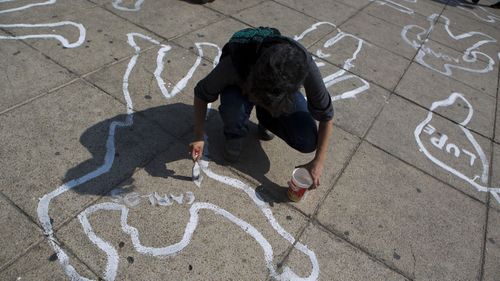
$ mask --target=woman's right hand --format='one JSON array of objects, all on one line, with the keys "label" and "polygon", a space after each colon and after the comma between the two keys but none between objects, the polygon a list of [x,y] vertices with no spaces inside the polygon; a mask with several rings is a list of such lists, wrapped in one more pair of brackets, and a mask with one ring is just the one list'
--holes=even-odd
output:
[{"label": "woman's right hand", "polygon": [[201,160],[203,154],[204,142],[205,141],[194,141],[189,144],[189,151],[191,155],[193,161],[196,162],[200,160]]}]

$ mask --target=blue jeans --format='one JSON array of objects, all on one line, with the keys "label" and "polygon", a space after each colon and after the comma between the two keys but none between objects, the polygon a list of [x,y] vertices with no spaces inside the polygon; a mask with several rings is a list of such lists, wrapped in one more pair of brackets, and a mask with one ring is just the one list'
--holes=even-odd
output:
[{"label": "blue jeans", "polygon": [[[283,140],[291,147],[303,153],[309,153],[315,151],[318,137],[318,132],[316,123],[307,109],[307,101],[300,92],[296,92],[293,97],[294,101],[294,105],[292,111],[274,118],[267,110],[256,105],[257,118],[260,124]],[[251,112],[254,106],[247,98],[241,94],[241,89],[236,86],[231,86],[224,89],[220,96],[220,103],[219,112],[224,124],[224,134],[227,139],[243,138],[249,131],[248,125]]]}]

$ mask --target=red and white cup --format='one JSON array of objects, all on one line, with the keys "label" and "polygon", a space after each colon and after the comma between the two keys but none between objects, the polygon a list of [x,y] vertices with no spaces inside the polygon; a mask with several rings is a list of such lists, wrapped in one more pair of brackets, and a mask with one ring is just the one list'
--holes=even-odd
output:
[{"label": "red and white cup", "polygon": [[287,193],[290,200],[296,202],[300,201],[306,191],[313,183],[312,177],[307,169],[303,168],[296,168],[292,173],[292,179],[288,182],[289,186]]}]

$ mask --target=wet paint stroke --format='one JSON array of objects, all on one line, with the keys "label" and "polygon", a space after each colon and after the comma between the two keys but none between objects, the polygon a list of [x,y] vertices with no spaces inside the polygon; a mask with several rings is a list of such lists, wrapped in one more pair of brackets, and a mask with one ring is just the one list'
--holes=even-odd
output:
[{"label": "wet paint stroke", "polygon": [[[479,192],[490,192],[499,204],[500,202],[500,188],[487,187],[489,174],[489,163],[484,152],[470,131],[466,128],[473,116],[473,108],[469,101],[460,93],[452,93],[447,99],[434,102],[431,107],[426,119],[421,122],[416,128],[414,132],[415,139],[420,152],[421,152],[436,165],[448,172],[463,180],[473,186]],[[433,117],[433,112],[442,107],[448,107],[454,104],[457,100],[461,100],[467,104],[468,112],[467,117],[457,125],[475,151],[469,151],[461,147],[459,143],[449,139],[448,135],[442,134],[438,134],[437,130],[431,124]],[[481,173],[467,176],[464,172],[452,167],[443,160],[432,154],[423,142],[423,137],[427,137],[430,144],[439,149],[444,153],[450,154],[456,158],[462,158],[468,163],[470,167],[475,167],[479,166]]]},{"label": "wet paint stroke", "polygon": [[144,0],[136,0],[132,8],[122,6],[123,2],[123,0],[113,0],[112,3],[113,7],[118,10],[125,11],[139,11],[144,1]]},{"label": "wet paint stroke", "polygon": [[[333,102],[345,99],[355,98],[370,88],[370,84],[365,80],[358,76],[348,72],[348,71],[354,67],[354,62],[361,51],[364,45],[369,45],[363,39],[348,33],[346,33],[337,28],[336,25],[330,22],[319,22],[314,24],[299,35],[294,36],[294,40],[299,41],[322,26],[330,26],[336,29],[337,34],[324,42],[322,48],[316,50],[314,53],[317,57],[322,59],[330,57],[332,54],[327,49],[332,48],[339,42],[348,38],[353,39],[357,41],[356,48],[352,54],[352,56],[346,59],[343,64],[343,68],[323,78],[326,87],[329,88],[338,83],[349,80],[356,80],[361,82],[362,86],[356,88],[336,96],[332,96],[332,100]],[[315,62],[320,69],[324,64],[320,62]]]},{"label": "wet paint stroke", "polygon": [[[451,32],[450,27],[450,21],[447,17],[436,14],[432,14],[427,19],[429,23],[429,28],[425,28],[415,25],[408,25],[403,28],[401,35],[404,41],[418,52],[415,58],[417,62],[426,67],[447,76],[453,76],[453,69],[458,69],[469,72],[480,73],[486,73],[492,71],[496,61],[488,55],[478,50],[484,44],[493,44],[497,42],[496,39],[482,32],[473,31],[456,35]],[[454,57],[448,54],[434,50],[426,46],[427,38],[435,27],[438,18],[444,22],[444,27],[449,36],[456,41],[473,37],[478,38],[476,42],[464,51],[462,57]],[[427,58],[432,58],[440,60],[443,64],[443,68],[437,68],[431,65],[427,62]],[[477,64],[479,68],[473,68],[461,66],[461,63]],[[410,36],[416,34],[416,39],[410,39]],[[486,62],[478,60],[482,56]],[[481,64],[487,64],[482,67]]]},{"label": "wet paint stroke", "polygon": [[[377,4],[382,5],[390,7],[404,13],[409,14],[413,14],[414,10],[404,5],[407,3],[413,4],[417,4],[417,0],[398,0],[400,1],[394,0],[369,0],[372,2],[379,3]],[[403,4],[399,2],[404,2]]]},{"label": "wet paint stroke", "polygon": [[[63,36],[58,34],[35,34],[16,36],[8,36],[0,35],[0,40],[16,40],[39,39],[54,39],[60,42],[64,48],[75,48],[81,46],[85,41],[86,35],[86,31],[85,27],[81,24],[70,21],[63,21],[61,22],[48,23],[30,24],[0,24],[0,28],[11,29],[27,29],[35,33],[37,29],[38,30],[46,28],[58,28],[66,26],[70,26],[76,28],[78,31],[78,38],[75,42],[71,42]],[[45,2],[35,3],[16,8],[5,10],[0,10],[0,14],[23,10],[38,6],[55,4],[57,0],[50,0]],[[5,2],[10,2],[15,0],[0,0],[0,3]]]},{"label": "wet paint stroke", "polygon": [[[170,255],[182,250],[190,241],[192,234],[197,227],[199,210],[206,209],[222,216],[237,225],[259,243],[263,249],[265,254],[266,264],[272,277],[279,280],[317,280],[319,273],[319,265],[314,253],[301,243],[296,241],[290,234],[279,225],[272,212],[265,202],[258,198],[254,189],[238,180],[213,173],[208,167],[208,162],[203,161],[200,167],[204,174],[213,179],[238,189],[248,194],[253,201],[260,209],[270,224],[278,233],[298,250],[304,253],[309,257],[313,268],[309,276],[305,278],[299,278],[290,268],[285,267],[282,273],[278,274],[273,264],[272,247],[262,234],[251,225],[219,207],[207,202],[194,202],[194,196],[189,196],[188,202],[191,206],[190,211],[190,221],[186,227],[184,237],[179,243],[161,248],[153,248],[144,246],[140,243],[138,231],[127,224],[128,207],[124,204],[112,203],[97,204],[88,208],[78,216],[84,230],[90,240],[100,249],[106,253],[108,260],[105,271],[106,280],[114,280],[118,269],[117,251],[112,245],[98,237],[93,231],[87,217],[98,210],[121,211],[122,227],[124,232],[129,234],[137,251],[145,254],[161,256]],[[110,171],[115,158],[115,135],[118,128],[133,126],[133,119],[134,115],[133,104],[129,90],[129,78],[142,51],[134,39],[141,38],[159,46],[157,65],[157,70],[154,74],[160,89],[164,82],[160,76],[163,71],[163,60],[165,53],[169,51],[171,47],[145,35],[137,33],[127,33],[129,45],[135,50],[135,54],[131,57],[123,78],[122,89],[126,104],[127,115],[123,121],[115,121],[110,124],[106,144],[106,153],[104,159],[104,163],[95,170],[83,176],[65,183],[41,198],[37,208],[38,218],[46,236],[49,244],[54,250],[65,273],[72,280],[90,280],[79,274],[71,264],[70,259],[55,236],[49,214],[51,201],[68,191],[101,175]],[[153,194],[154,201],[160,205],[168,205],[172,202],[161,196]],[[192,74],[192,67],[188,73],[175,87],[180,91]],[[181,204],[185,200],[182,196],[170,196],[171,199]],[[133,206],[139,203],[133,200],[123,201],[128,205]],[[167,92],[163,94],[165,98],[171,98],[175,95]],[[213,46],[209,43],[200,43],[195,45],[200,48],[204,45]],[[214,64],[219,60],[217,56]]]}]

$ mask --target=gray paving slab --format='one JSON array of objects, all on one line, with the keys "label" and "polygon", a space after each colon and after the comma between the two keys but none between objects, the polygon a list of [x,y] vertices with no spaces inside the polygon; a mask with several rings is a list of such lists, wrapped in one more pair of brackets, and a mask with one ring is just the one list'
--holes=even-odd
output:
[{"label": "gray paving slab", "polygon": [[[255,191],[256,186],[231,172],[227,168],[212,162],[208,167],[212,173],[222,176],[222,182],[202,172],[203,179],[199,188],[191,180],[192,162],[186,153],[186,144],[176,143],[147,166],[135,173],[127,184],[117,187],[113,197],[105,197],[95,204],[114,204],[128,210],[126,223],[137,229],[137,236],[141,244],[146,247],[165,248],[157,252],[168,252],[166,247],[175,248],[169,256],[155,256],[144,252],[140,253],[127,234],[122,231],[120,224],[120,209],[113,211],[100,210],[94,213],[82,213],[80,217],[85,216],[93,233],[105,241],[116,250],[117,255],[111,260],[118,262],[116,280],[132,279],[163,280],[168,277],[172,279],[209,280],[219,279],[228,280],[234,278],[240,280],[265,280],[269,274],[264,256],[264,249],[271,251],[270,262],[275,269],[287,249],[293,245],[281,236],[273,227],[270,221],[293,238],[307,225],[304,216],[283,204],[277,204],[272,207],[257,199]],[[91,242],[82,228],[81,220],[72,222],[57,233],[61,241],[104,279],[106,266],[111,263],[104,252]],[[169,205],[161,205],[153,198],[154,206],[149,198],[154,195],[170,196]],[[184,244],[175,246],[191,229],[194,233]],[[240,188],[227,184],[223,180],[241,180]],[[173,196],[184,196],[180,203],[172,199]]]},{"label": "gray paving slab", "polygon": [[[134,32],[150,35],[145,30],[123,20],[99,7],[95,7],[75,14],[61,16],[58,20],[63,20],[72,21],[83,25],[86,31],[85,42],[81,45],[75,48],[63,48],[60,43],[54,40],[28,40],[27,42],[58,63],[78,74],[84,74],[98,69],[105,65],[133,54],[134,50],[127,42],[127,34]],[[71,43],[76,42],[80,33],[77,28],[61,27],[55,31],[67,38]],[[58,13],[56,7],[53,13]],[[14,28],[14,33],[18,30]]]},{"label": "gray paving slab", "polygon": [[[317,226],[310,225],[302,235],[299,241],[309,246],[316,254],[319,265],[319,280],[361,280],[408,280],[403,276],[393,271],[381,263],[376,261],[368,255],[327,231]],[[293,250],[283,265],[300,269],[300,276],[306,276],[312,269],[312,265],[306,260],[304,260],[301,254],[298,250],[294,249]]]},{"label": "gray paving slab", "polygon": [[379,5],[383,7],[387,10],[394,10],[400,13],[408,15],[418,14],[426,16],[433,13],[440,13],[444,9],[444,5],[438,1],[415,0],[415,1],[409,0],[411,1],[405,0],[380,0],[375,2],[370,6],[375,6]]},{"label": "gray paving slab", "polygon": [[363,38],[348,36],[344,36],[331,46],[327,48],[324,47],[327,40],[335,37],[338,33],[344,31],[340,30],[333,34],[330,34],[325,38],[316,44],[308,48],[311,52],[316,53],[318,49],[331,55],[323,59],[339,67],[344,67],[348,59],[355,58],[355,60],[351,63],[349,71],[371,82],[373,82],[387,89],[392,90],[403,75],[404,71],[409,65],[411,61],[399,56],[375,45],[367,43]]},{"label": "gray paving slab", "polygon": [[[369,14],[387,22],[401,27],[412,24],[423,26],[427,23],[427,15],[422,15],[415,12],[411,13],[412,9],[409,2],[405,3],[409,6],[405,6],[403,1],[399,1],[396,3],[401,3],[405,7],[409,8],[408,12],[403,12],[399,9],[395,9],[396,6],[392,7],[386,4],[382,5],[376,2],[363,10],[363,12]],[[401,10],[406,11],[406,9],[404,8]],[[400,32],[397,33],[400,34]]]},{"label": "gray paving slab", "polygon": [[0,236],[0,245],[3,249],[0,254],[0,268],[4,267],[5,264],[13,259],[27,249],[31,245],[41,239],[42,235],[41,230],[18,209],[10,203],[7,199],[0,195],[0,223],[3,229]]},{"label": "gray paving slab", "polygon": [[[243,11],[235,15],[236,18],[252,26],[271,26],[279,29],[282,34],[292,38],[297,35],[301,34],[319,21],[302,13],[275,2],[271,1],[268,1]],[[328,34],[336,31],[335,27],[328,25],[322,25],[312,32],[308,33],[300,42],[306,47],[310,46]]]},{"label": "gray paving slab", "polygon": [[[492,96],[496,97],[498,74],[498,66],[495,62],[476,60],[468,61],[463,58],[464,54],[456,51],[437,42],[429,40],[424,43],[415,60],[416,61],[430,70],[453,78]],[[416,39],[409,33],[407,38],[411,41]],[[408,44],[409,49],[413,47]]]},{"label": "gray paving slab", "polygon": [[2,15],[0,19],[0,22],[6,24],[31,24],[40,23],[57,22],[62,21],[63,16],[80,13],[85,10],[95,7],[95,4],[88,1],[70,1],[66,0],[33,2],[31,1],[22,0],[18,1],[5,1],[0,4],[0,11]]},{"label": "gray paving slab", "polygon": [[[112,122],[124,122],[126,118],[126,107],[97,89],[79,81],[61,89],[34,102],[0,116],[0,139],[3,144],[0,150],[2,156],[0,162],[5,176],[0,178],[0,190],[37,222],[37,208],[40,198],[72,180],[79,179],[80,183],[74,189],[54,197],[47,207],[54,226],[58,226],[75,212],[120,182],[133,172],[135,168],[142,165],[156,153],[165,149],[171,140],[162,130],[145,119],[138,116],[134,116],[134,126],[129,128],[117,127],[115,131],[115,141],[107,144],[108,135]],[[115,154],[105,155],[111,151],[113,143]],[[100,176],[104,171],[108,173]],[[26,162],[19,159],[28,159]]]},{"label": "gray paving slab", "polygon": [[495,106],[495,100],[494,98],[464,84],[426,68],[416,63],[412,64],[395,90],[396,93],[411,100],[424,107],[430,109],[433,102],[447,98],[453,93],[459,93],[463,95],[473,107],[467,110],[468,105],[464,102],[455,104],[455,107],[446,107],[439,111],[442,116],[446,117],[458,123],[464,122],[464,111],[471,110],[473,113],[473,117],[467,125],[468,128],[489,138],[493,137]]},{"label": "gray paving slab", "polygon": [[[489,166],[490,140],[473,133],[467,133],[459,125],[421,108],[393,95],[367,136],[367,140],[395,156],[419,168],[466,193],[484,202],[486,198],[486,192],[479,192],[475,184],[487,187],[485,167]],[[443,106],[434,108],[436,112],[440,113]],[[455,103],[461,103],[461,99],[457,97],[451,106]],[[484,154],[484,164],[481,158],[481,150]],[[465,119],[468,113],[464,112]]]},{"label": "gray paving slab", "polygon": [[[14,263],[0,272],[3,280],[13,280],[26,281],[43,280],[70,280],[67,276],[60,265],[59,261],[55,252],[51,249],[46,241],[42,241],[36,245],[27,253]],[[80,274],[86,276],[92,280],[97,280],[97,276],[90,271],[88,267],[78,260],[75,260],[73,254],[68,254],[76,271]]]},{"label": "gray paving slab", "polygon": [[[193,5],[187,1],[171,0],[156,0],[144,1],[138,11],[125,11],[114,8],[111,1],[99,0],[95,2],[103,5],[108,10],[126,19],[127,22],[132,22],[167,39],[170,39],[203,27],[207,25],[223,19],[223,15],[217,12],[207,8],[202,5]],[[130,2],[124,7],[133,7]],[[179,20],[179,15],[182,15],[182,20]]]},{"label": "gray paving slab", "polygon": [[327,21],[339,25],[345,21],[358,12],[358,9],[352,7],[339,2],[315,0],[311,1],[287,0],[278,0],[277,2],[302,12],[305,14],[315,18],[322,21]]},{"label": "gray paving slab", "polygon": [[[2,100],[0,104],[0,112],[25,101],[35,97],[48,91],[75,78],[74,76],[65,69],[57,65],[37,51],[27,46],[23,42],[12,40],[2,40],[0,46],[0,64],[3,66],[0,71],[0,83],[2,86],[0,93]],[[0,36],[7,36],[7,34],[0,31]],[[25,82],[30,81],[30,83]]]},{"label": "gray paving slab", "polygon": [[497,109],[496,116],[495,137],[495,141],[498,143],[500,143],[500,99],[497,99]]},{"label": "gray paving slab", "polygon": [[206,3],[205,6],[216,10],[224,14],[229,15],[236,13],[240,11],[256,5],[266,0],[221,0],[219,1],[214,1],[210,3]]},{"label": "gray paving slab", "polygon": [[370,0],[341,0],[337,2],[340,2],[347,5],[357,9],[360,9],[365,7],[369,5],[370,5]]},{"label": "gray paving slab", "polygon": [[389,51],[402,56],[410,60],[416,55],[417,51],[416,49],[408,48],[401,38],[401,27],[388,23],[366,13],[362,12],[350,19],[340,27],[344,31],[353,34]]},{"label": "gray paving slab", "polygon": [[[201,60],[197,62],[199,56],[192,52],[198,52],[197,48],[193,50],[185,49],[175,44],[165,43],[161,45],[156,45],[138,55],[137,59],[125,60],[90,75],[85,78],[126,105],[126,97],[129,97],[135,111],[156,122],[169,133],[177,137],[181,136],[191,129],[192,119],[192,111],[193,95],[195,84],[213,69],[213,60]],[[128,78],[128,95],[124,95],[123,84],[123,77],[129,67],[133,67]],[[210,55],[214,57],[217,53],[217,48],[202,46],[203,55]],[[158,59],[162,61],[163,69],[157,79],[155,75]],[[171,49],[165,53],[161,51],[166,45]],[[148,41],[137,38],[137,44]],[[192,42],[193,46],[198,42]]]},{"label": "gray paving slab", "polygon": [[[174,42],[182,46],[187,49],[194,47],[195,43],[200,43],[205,42],[214,44],[222,48],[228,41],[234,33],[242,29],[251,27],[231,18],[227,18],[225,19],[192,32],[174,40]],[[211,60],[215,59],[218,53],[213,51],[213,47],[208,49],[204,49],[204,56],[211,59]],[[218,3],[214,1],[213,3]]]},{"label": "gray paving slab", "polygon": [[323,204],[318,214],[318,221],[335,232],[343,234],[346,239],[366,249],[370,253],[386,263],[399,269],[414,280],[474,280],[479,272],[483,239],[482,233],[485,221],[485,206],[455,190],[449,188],[432,178],[367,143],[363,143],[338,182]]},{"label": "gray paving slab", "polygon": [[[439,21],[434,27],[429,37],[429,39],[440,43],[457,51],[463,55],[465,55],[468,50],[474,51],[478,60],[485,62],[496,61],[497,54],[500,50],[500,46],[498,44],[498,35],[489,34],[482,30],[482,24],[478,24],[476,28],[472,27],[464,31],[456,29],[454,22],[451,22],[447,25]],[[476,44],[477,48],[473,48]],[[429,27],[429,24],[425,25]]]},{"label": "gray paving slab", "polygon": [[492,27],[498,28],[498,23],[500,20],[500,14],[497,9],[490,8],[489,5],[497,3],[493,1],[482,1],[480,5],[472,5],[465,2],[457,1],[451,1],[445,10],[450,10],[469,18]]},{"label": "gray paving slab", "polygon": [[[500,145],[495,143],[493,143],[493,158],[491,179],[491,183],[492,187],[499,187],[500,185],[500,173],[497,171],[500,171]],[[500,210],[499,205],[495,204],[494,202],[496,201],[494,197],[492,197],[491,200],[492,203],[491,206]]]},{"label": "gray paving slab", "polygon": [[[277,137],[271,141],[258,141],[256,130],[257,119],[254,112],[250,124],[250,132],[245,141],[244,148],[238,162],[233,164],[226,163],[223,158],[223,153],[224,138],[222,130],[222,123],[218,114],[214,114],[212,119],[208,122],[206,130],[208,137],[209,149],[209,158],[218,163],[231,166],[236,172],[246,175],[259,186],[259,194],[271,203],[289,202],[286,194],[287,186],[291,173],[296,166],[305,164],[313,159],[314,153],[301,153],[292,149],[282,140]],[[360,140],[359,138],[346,132],[336,126],[330,141],[328,156],[324,164],[324,168],[320,187],[313,191],[307,192],[300,202],[292,204],[306,214],[311,215],[317,207],[319,202],[325,195],[332,185],[333,181],[353,153]],[[185,136],[187,142],[193,138],[191,133]]]},{"label": "gray paving slab", "polygon": [[488,222],[486,238],[485,257],[483,277],[483,280],[488,281],[492,281],[497,280],[500,275],[500,270],[498,266],[498,260],[500,260],[500,247],[499,243],[500,239],[500,211],[492,208],[489,211]]},{"label": "gray paving slab", "polygon": [[500,29],[494,27],[489,24],[477,19],[478,18],[465,17],[460,13],[459,13],[455,7],[449,7],[443,11],[442,16],[438,22],[445,23],[443,16],[449,19],[451,23],[452,29],[453,30],[461,31],[465,32],[476,31],[480,32],[485,33],[497,39],[500,38]]},{"label": "gray paving slab", "polygon": [[[334,124],[340,127],[350,133],[360,137],[364,135],[380,110],[390,95],[388,91],[355,75],[349,73],[345,73],[339,76],[341,81],[336,82],[327,88],[332,96],[334,109]],[[329,76],[341,74],[343,70],[327,62],[318,60],[316,61],[325,63],[319,67],[322,75],[326,80]]]}]

